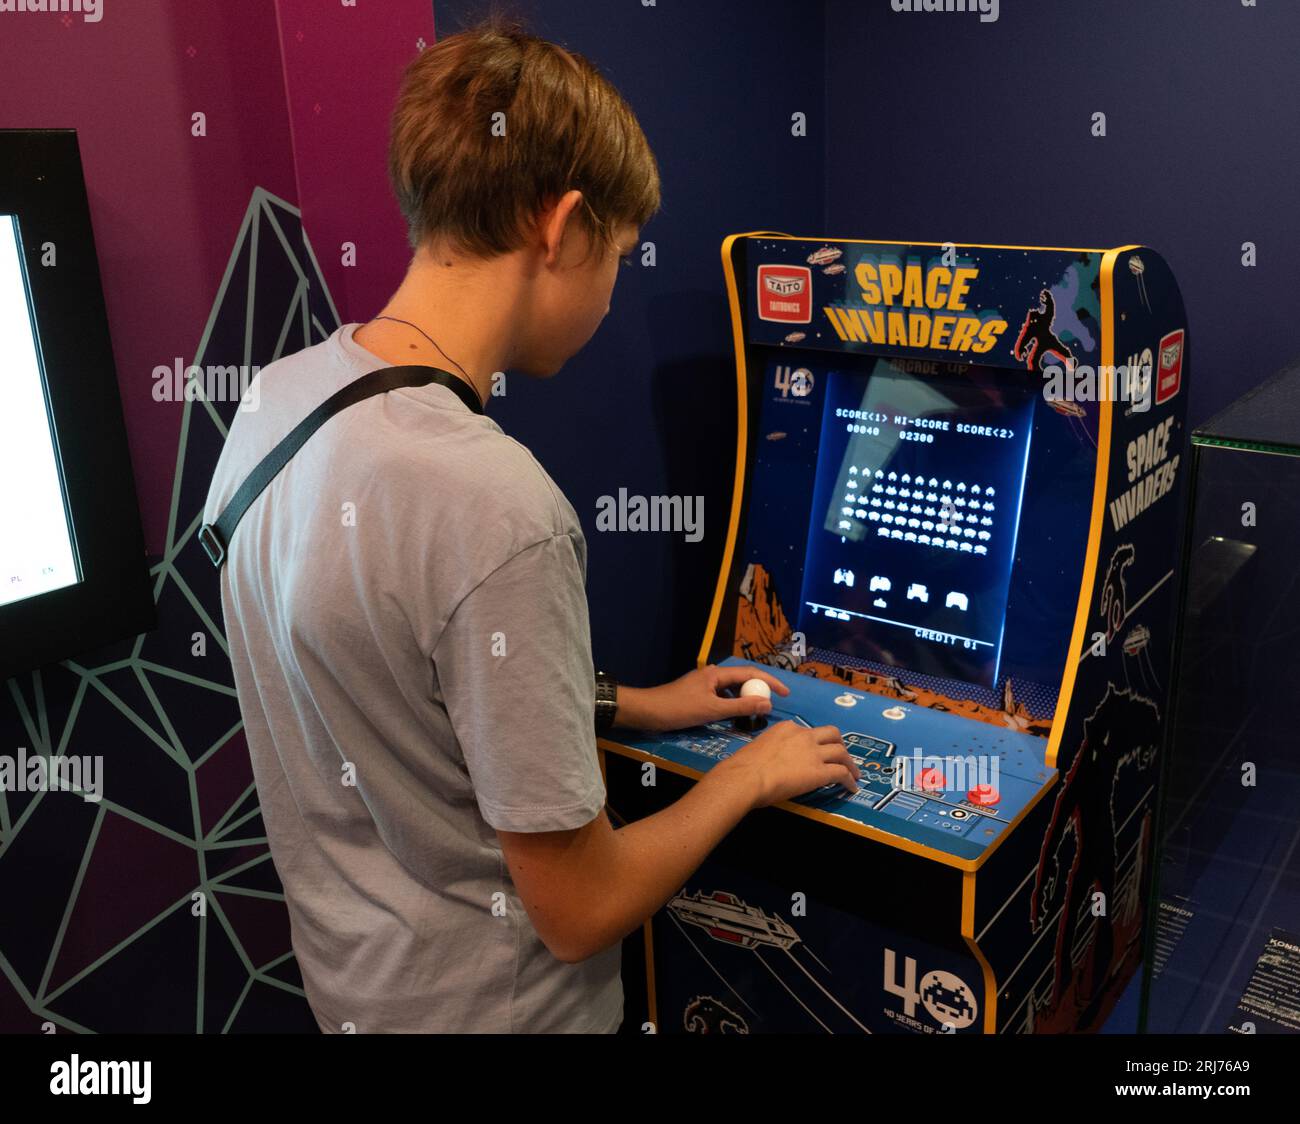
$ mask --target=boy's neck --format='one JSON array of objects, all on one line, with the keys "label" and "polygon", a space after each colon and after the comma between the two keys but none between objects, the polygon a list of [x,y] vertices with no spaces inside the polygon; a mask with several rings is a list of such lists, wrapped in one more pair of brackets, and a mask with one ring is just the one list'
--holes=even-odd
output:
[{"label": "boy's neck", "polygon": [[517,349],[516,334],[523,319],[525,290],[517,253],[471,263],[465,259],[435,258],[423,247],[415,254],[403,283],[378,315],[392,319],[374,319],[356,330],[355,342],[392,365],[429,364],[459,375],[467,375],[485,406],[492,394],[493,373],[507,370]]}]

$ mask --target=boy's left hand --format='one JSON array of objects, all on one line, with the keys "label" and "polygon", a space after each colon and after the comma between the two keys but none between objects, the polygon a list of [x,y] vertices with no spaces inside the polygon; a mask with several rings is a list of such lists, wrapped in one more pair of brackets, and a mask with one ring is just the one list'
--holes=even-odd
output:
[{"label": "boy's left hand", "polygon": [[710,665],[692,671],[669,683],[654,688],[635,688],[619,685],[615,726],[652,731],[675,730],[744,715],[768,715],[772,701],[758,696],[736,697],[723,693],[728,687],[737,689],[747,680],[758,678],[768,683],[775,695],[786,696],[790,690],[778,678],[760,667],[746,664],[722,666]]}]

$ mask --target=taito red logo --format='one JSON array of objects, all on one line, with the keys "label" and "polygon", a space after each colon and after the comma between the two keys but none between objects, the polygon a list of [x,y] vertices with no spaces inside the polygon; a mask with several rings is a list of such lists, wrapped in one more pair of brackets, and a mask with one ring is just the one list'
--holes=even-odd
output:
[{"label": "taito red logo", "polygon": [[1180,389],[1184,352],[1184,330],[1179,329],[1163,337],[1160,342],[1155,399],[1157,405],[1164,403],[1176,395]]},{"label": "taito red logo", "polygon": [[761,320],[808,324],[812,321],[812,285],[811,268],[789,265],[759,265],[757,278],[758,296],[758,315]]}]

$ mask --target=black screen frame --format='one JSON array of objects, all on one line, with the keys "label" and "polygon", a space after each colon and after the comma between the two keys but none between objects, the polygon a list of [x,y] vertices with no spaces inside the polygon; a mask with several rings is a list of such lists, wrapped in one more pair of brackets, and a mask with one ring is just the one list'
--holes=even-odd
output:
[{"label": "black screen frame", "polygon": [[[0,213],[16,215],[64,490],[82,579],[79,583],[0,607],[0,679],[79,655],[156,627],[156,615],[76,130],[0,130]],[[56,265],[43,265],[44,247],[54,245]]]}]

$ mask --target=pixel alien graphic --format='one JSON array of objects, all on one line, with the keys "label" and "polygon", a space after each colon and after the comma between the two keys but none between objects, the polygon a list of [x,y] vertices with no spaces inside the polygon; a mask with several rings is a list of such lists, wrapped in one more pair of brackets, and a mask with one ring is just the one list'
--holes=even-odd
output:
[{"label": "pixel alien graphic", "polygon": [[922,1001],[927,1010],[941,1023],[959,1029],[970,1025],[976,1017],[976,1010],[968,987],[962,980],[948,973],[931,972],[922,980],[921,995]]}]

